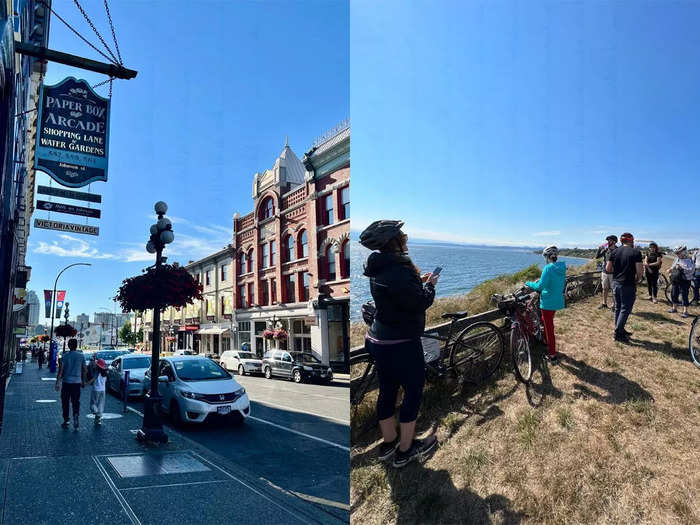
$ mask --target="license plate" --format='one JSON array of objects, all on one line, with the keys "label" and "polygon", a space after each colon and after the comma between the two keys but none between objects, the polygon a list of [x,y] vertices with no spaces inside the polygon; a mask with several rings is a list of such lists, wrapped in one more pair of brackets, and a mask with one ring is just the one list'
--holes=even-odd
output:
[{"label": "license plate", "polygon": [[218,414],[225,415],[230,413],[231,409],[231,407],[229,406],[220,406],[222,407],[218,407],[217,410]]}]

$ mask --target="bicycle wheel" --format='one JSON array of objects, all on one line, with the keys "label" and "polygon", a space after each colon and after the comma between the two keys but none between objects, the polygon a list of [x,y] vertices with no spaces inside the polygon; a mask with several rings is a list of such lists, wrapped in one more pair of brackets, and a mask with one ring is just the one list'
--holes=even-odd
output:
[{"label": "bicycle wheel", "polygon": [[691,326],[689,341],[689,347],[691,358],[693,362],[696,366],[700,368],[700,316],[696,316]]},{"label": "bicycle wheel", "polygon": [[456,371],[463,381],[477,383],[486,379],[494,373],[501,361],[505,346],[503,334],[495,325],[487,322],[479,322],[469,326],[460,333],[451,345],[449,360],[450,367]]},{"label": "bicycle wheel", "polygon": [[541,309],[536,305],[532,305],[534,307],[528,308],[529,321],[532,328],[534,340],[539,343],[544,343],[545,339],[544,328],[541,316]]},{"label": "bicycle wheel", "polygon": [[512,360],[515,373],[518,380],[526,384],[529,382],[532,376],[532,362],[529,342],[527,337],[523,334],[520,326],[516,324],[511,331],[510,338],[510,347]]},{"label": "bicycle wheel", "polygon": [[357,378],[351,380],[351,393],[350,397],[351,405],[357,405],[361,403],[365,395],[369,391],[376,380],[376,368],[373,357],[368,353],[358,355],[350,360],[351,371],[360,371]]}]

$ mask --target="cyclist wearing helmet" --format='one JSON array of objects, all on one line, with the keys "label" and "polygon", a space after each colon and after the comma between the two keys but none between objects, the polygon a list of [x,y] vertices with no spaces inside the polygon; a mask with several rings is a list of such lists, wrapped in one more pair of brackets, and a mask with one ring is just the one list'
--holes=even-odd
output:
[{"label": "cyclist wearing helmet", "polygon": [[607,263],[610,259],[611,255],[616,248],[616,244],[618,240],[617,236],[613,235],[609,235],[606,239],[606,243],[600,246],[594,258],[597,259],[603,257],[603,268],[601,274],[601,280],[603,292],[603,302],[599,307],[599,309],[608,308],[607,302],[608,294],[612,289],[613,283],[612,273],[609,273],[606,268]]},{"label": "cyclist wearing helmet", "polygon": [[613,289],[615,305],[614,313],[615,317],[614,341],[629,343],[630,333],[625,330],[625,326],[634,304],[636,297],[636,283],[642,280],[643,272],[642,252],[634,246],[634,236],[630,233],[623,233],[620,238],[622,245],[612,253],[610,259],[606,264],[606,270],[613,273]]},{"label": "cyclist wearing helmet", "polygon": [[649,242],[649,251],[644,260],[644,265],[645,273],[649,295],[648,299],[653,301],[654,303],[658,303],[657,297],[658,291],[658,279],[663,260],[663,255],[659,250],[657,243],[653,242]]},{"label": "cyclist wearing helmet", "polygon": [[671,277],[672,293],[672,307],[668,310],[670,314],[677,312],[677,306],[681,304],[679,296],[682,296],[683,311],[681,317],[688,318],[689,294],[690,285],[695,273],[695,266],[693,261],[688,254],[687,247],[683,245],[675,248],[674,253],[676,257],[668,271]]},{"label": "cyclist wearing helmet", "polygon": [[566,276],[566,264],[562,261],[558,261],[558,247],[550,246],[543,250],[543,255],[547,263],[542,272],[540,279],[536,282],[528,281],[524,285],[540,293],[540,306],[548,349],[548,353],[544,357],[555,365],[558,361],[559,355],[556,350],[554,327],[554,320],[555,312],[564,308],[564,292]]},{"label": "cyclist wearing helmet", "polygon": [[[427,274],[422,276],[407,254],[407,236],[401,231],[402,221],[383,220],[372,223],[360,236],[360,243],[374,252],[369,255],[363,274],[370,278],[370,289],[376,308],[373,320],[366,337],[365,346],[375,359],[379,380],[379,394],[377,402],[377,414],[383,439],[379,454],[380,460],[387,460],[393,456],[393,465],[400,468],[412,460],[422,457],[436,447],[437,441],[434,435],[422,440],[415,439],[415,426],[424,384],[424,358],[421,339],[425,326],[425,311],[433,303],[438,276]],[[400,438],[397,434],[394,414],[399,387],[403,388],[404,393],[399,416]]]}]

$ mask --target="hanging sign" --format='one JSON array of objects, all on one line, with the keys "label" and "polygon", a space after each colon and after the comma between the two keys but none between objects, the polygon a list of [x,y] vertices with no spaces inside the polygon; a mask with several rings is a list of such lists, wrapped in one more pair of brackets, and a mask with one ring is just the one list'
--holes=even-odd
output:
[{"label": "hanging sign", "polygon": [[37,188],[37,193],[39,194],[60,197],[76,200],[80,200],[89,202],[100,203],[102,202],[101,195],[76,191],[53,187],[38,185]]},{"label": "hanging sign", "polygon": [[101,211],[98,209],[89,208],[61,203],[52,202],[41,200],[37,200],[36,208],[38,209],[68,214],[84,216],[84,217],[99,218],[101,217]]},{"label": "hanging sign", "polygon": [[57,291],[56,294],[56,308],[55,306],[56,313],[55,317],[60,318],[61,314],[61,311],[63,307],[66,293],[66,291]]},{"label": "hanging sign", "polygon": [[86,81],[69,77],[54,86],[42,85],[39,100],[37,143],[35,157],[35,168],[45,172],[62,185],[74,188],[82,187],[94,181],[107,181],[110,100],[95,93]]},{"label": "hanging sign", "polygon": [[94,226],[76,224],[35,218],[34,225],[36,228],[56,230],[74,233],[86,234],[98,236],[99,234],[99,228]]},{"label": "hanging sign", "polygon": [[51,317],[51,312],[52,294],[53,294],[52,290],[44,290],[45,302],[45,318],[47,318]]}]

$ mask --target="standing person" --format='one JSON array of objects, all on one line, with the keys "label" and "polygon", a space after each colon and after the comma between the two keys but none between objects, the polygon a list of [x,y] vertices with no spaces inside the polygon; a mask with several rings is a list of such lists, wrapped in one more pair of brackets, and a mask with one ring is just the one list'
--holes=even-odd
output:
[{"label": "standing person", "polygon": [[107,378],[106,363],[104,359],[98,359],[95,363],[92,377],[88,379],[88,383],[93,385],[90,398],[90,405],[91,411],[94,415],[95,419],[94,423],[97,426],[101,425],[102,414],[104,410],[106,378]]},{"label": "standing person", "polygon": [[[373,223],[360,234],[360,243],[374,252],[369,255],[363,274],[370,278],[370,289],[376,309],[365,343],[366,349],[375,359],[379,380],[379,394],[377,402],[377,414],[383,439],[379,454],[380,460],[387,460],[394,455],[393,466],[402,467],[414,459],[422,458],[438,444],[434,434],[424,439],[415,439],[415,426],[423,391],[425,368],[421,339],[425,326],[425,311],[433,303],[438,275],[422,274],[408,256],[407,235],[402,232],[403,221],[381,220]],[[403,388],[404,393],[399,416],[400,437],[397,433],[394,414],[399,387]]]},{"label": "standing person", "polygon": [[554,318],[556,311],[565,308],[564,293],[566,278],[566,263],[558,261],[558,247],[550,246],[543,250],[543,255],[547,263],[542,272],[540,279],[535,282],[529,281],[525,283],[526,286],[540,293],[540,306],[547,344],[549,353],[543,357],[554,364],[558,363],[559,355],[556,351],[554,324]]},{"label": "standing person", "polygon": [[614,250],[606,264],[606,270],[613,275],[613,289],[615,305],[614,315],[615,323],[614,340],[625,343],[629,343],[630,332],[625,331],[625,326],[634,304],[636,297],[636,283],[641,281],[643,273],[643,264],[641,252],[638,248],[634,247],[634,236],[630,233],[623,233],[620,238],[621,246]]},{"label": "standing person", "polygon": [[649,242],[649,251],[644,259],[645,278],[646,277],[649,296],[648,299],[658,304],[657,296],[658,292],[658,282],[660,271],[663,261],[663,255],[659,250],[657,243],[653,242]]},{"label": "standing person", "polygon": [[695,287],[693,301],[696,305],[700,305],[700,249],[696,249],[694,252],[693,259],[695,269],[694,272],[694,281]]},{"label": "standing person", "polygon": [[38,351],[37,358],[39,369],[43,369],[42,368],[44,361],[45,356],[43,348],[39,348]]},{"label": "standing person", "polygon": [[613,288],[613,274],[607,270],[607,264],[612,254],[616,248],[616,244],[618,240],[617,236],[613,235],[609,235],[606,239],[606,243],[600,246],[596,254],[595,259],[603,258],[603,268],[601,272],[601,279],[603,294],[603,303],[598,307],[599,309],[608,308],[607,300],[608,298],[608,294]]},{"label": "standing person", "polygon": [[73,338],[68,341],[69,352],[65,353],[59,363],[59,367],[55,387],[55,391],[61,390],[62,411],[64,420],[61,426],[66,430],[69,425],[69,402],[73,407],[73,421],[74,429],[77,430],[79,426],[79,416],[81,388],[85,386],[86,368],[83,353],[77,350],[77,340]]},{"label": "standing person", "polygon": [[683,311],[681,317],[688,318],[689,294],[690,285],[695,273],[695,264],[688,254],[686,246],[679,246],[673,251],[676,257],[668,271],[671,280],[672,290],[671,296],[672,302],[672,306],[667,312],[672,313],[677,312],[677,308],[681,303],[680,299],[682,298]]}]

